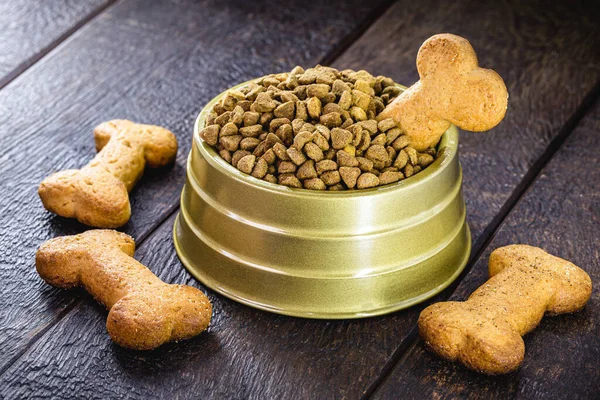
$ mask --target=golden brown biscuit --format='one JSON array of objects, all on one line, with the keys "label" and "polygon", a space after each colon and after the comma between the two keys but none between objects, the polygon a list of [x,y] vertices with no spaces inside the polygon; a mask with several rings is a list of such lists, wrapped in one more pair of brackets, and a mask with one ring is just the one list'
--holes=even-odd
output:
[{"label": "golden brown biscuit", "polygon": [[96,147],[99,152],[89,164],[80,170],[67,170],[56,173],[48,177],[40,184],[38,192],[44,206],[48,210],[64,217],[74,218],[83,223],[94,227],[111,228],[122,226],[129,220],[131,212],[128,194],[142,174],[146,165],[152,168],[163,166],[174,161],[177,150],[177,140],[171,132],[161,127],[134,123],[126,120],[113,120],[102,124],[95,128],[94,133]]},{"label": "golden brown biscuit", "polygon": [[450,360],[457,360],[473,370],[488,374],[501,374],[511,372],[518,368],[523,360],[525,348],[522,336],[536,327],[545,313],[553,315],[578,311],[585,306],[591,295],[592,283],[588,274],[570,262],[551,255],[541,249],[525,245],[511,245],[494,250],[490,256],[489,265],[490,279],[473,293],[466,302],[444,302],[433,304],[422,311],[418,322],[420,334],[427,346],[439,355]]},{"label": "golden brown biscuit", "polygon": [[491,129],[503,119],[507,108],[508,96],[506,87],[501,77],[494,70],[480,68],[473,48],[466,39],[452,34],[439,34],[433,36],[424,42],[417,55],[417,64],[420,80],[401,94],[379,114],[378,119],[382,120],[391,117],[399,123],[401,128],[410,138],[411,146],[420,151],[424,150],[436,144],[442,135],[452,124],[469,131],[483,131]]},{"label": "golden brown biscuit", "polygon": [[98,301],[105,305],[109,311],[107,322],[107,329],[113,341],[124,347],[140,350],[153,349],[167,342],[190,338],[204,331],[211,321],[212,307],[207,297],[199,290],[190,286],[164,283],[147,268],[133,258],[135,245],[133,239],[126,234],[111,230],[92,230],[81,234],[54,238],[42,244],[36,254],[36,267],[39,274],[46,282],[54,286],[66,289],[82,286]]}]

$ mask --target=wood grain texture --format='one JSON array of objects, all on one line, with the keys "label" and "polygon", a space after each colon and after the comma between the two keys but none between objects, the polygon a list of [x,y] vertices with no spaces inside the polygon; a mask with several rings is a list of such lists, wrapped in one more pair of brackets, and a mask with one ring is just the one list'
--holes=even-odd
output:
[{"label": "wood grain texture", "polygon": [[[216,313],[209,333],[182,345],[173,345],[149,354],[128,352],[112,345],[104,331],[105,314],[85,295],[82,305],[51,329],[0,378],[6,394],[24,396],[38,391],[48,397],[60,395],[64,387],[77,388],[83,396],[118,397],[124,393],[141,398],[147,396],[255,398],[308,398],[358,397],[380,373],[383,367],[411,329],[422,306],[388,316],[357,321],[317,321],[276,316],[242,306],[210,293]],[[599,73],[588,17],[579,17],[583,22],[563,22],[562,14],[586,16],[585,10],[548,9],[541,14],[534,8],[500,4],[488,9],[471,2],[449,3],[450,10],[433,3],[410,4],[405,2],[395,6],[334,64],[338,67],[366,68],[376,73],[389,74],[402,83],[415,81],[414,57],[421,42],[432,33],[450,30],[471,39],[484,65],[498,67],[511,89],[511,109],[506,120],[491,134],[464,134],[461,139],[466,192],[471,225],[476,236],[480,234],[527,170],[577,107],[584,95],[598,79]],[[175,256],[171,240],[171,223],[170,219],[145,242],[137,255],[171,282],[187,282],[198,285],[181,267]],[[179,87],[169,90],[172,109],[186,108],[186,96],[196,93]],[[152,207],[158,196],[167,197],[158,187],[142,182],[141,191],[156,190],[156,198],[138,197],[140,207]],[[178,132],[190,132],[191,117],[184,124],[165,124]],[[527,21],[528,30],[516,29],[516,20]],[[231,79],[241,81],[249,76],[237,74]],[[244,66],[231,56],[226,62]],[[143,96],[153,96],[150,92],[135,92]],[[179,177],[182,171],[168,174]],[[182,72],[172,71],[174,78]]]},{"label": "wood grain texture", "polygon": [[[215,319],[209,333],[183,345],[171,345],[152,354],[131,353],[113,346],[103,330],[105,314],[85,295],[83,305],[47,332],[2,378],[6,394],[58,396],[68,387],[90,397],[118,397],[126,393],[140,398],[150,394],[159,395],[234,397],[357,397],[377,375],[414,323],[419,308],[383,317],[360,321],[311,321],[271,315],[242,306],[211,294],[215,307]],[[499,72],[508,80],[512,103],[509,118],[498,129],[508,138],[514,129],[530,136],[524,149],[510,141],[495,151],[489,149],[480,157],[477,140],[487,135],[463,135],[463,164],[466,176],[473,175],[465,184],[471,222],[476,234],[481,232],[520,178],[569,116],[598,77],[593,50],[586,24],[571,24],[558,35],[551,29],[545,30],[545,23],[559,23],[565,10],[548,10],[537,20],[537,10],[500,5],[490,11],[471,3],[453,3],[451,11],[433,4],[414,6],[404,2],[396,6],[335,64],[368,69],[376,73],[387,73],[406,83],[414,82],[414,56],[421,41],[432,33],[459,27],[454,33],[466,35],[472,40],[484,66],[503,64],[505,69]],[[122,97],[136,95],[148,99],[143,106],[151,106],[162,99],[152,91],[165,87],[171,101],[146,112],[142,106],[134,110],[146,117],[167,109],[189,117],[184,124],[165,114],[161,122],[178,132],[189,132],[192,121],[188,97],[201,102],[225,87],[203,95],[196,93],[200,88],[175,87],[170,81],[148,86],[145,91],[132,89],[128,82],[105,83],[101,105],[109,109],[114,101],[124,104]],[[181,268],[175,257],[170,240],[170,220],[140,248],[139,256],[167,279],[174,272],[173,282],[188,281],[196,285]],[[152,211],[158,199],[171,196],[158,188],[167,187],[158,173],[156,187],[142,180],[138,206]],[[520,35],[513,25],[499,23],[518,18],[533,22],[528,35]],[[89,129],[95,123],[98,111],[79,108]],[[565,97],[549,96],[546,83],[559,83]],[[218,76],[217,82],[239,81],[249,77],[242,73],[227,79]],[[538,62],[549,48],[556,53],[551,62]],[[73,133],[66,131],[57,136],[72,146]],[[496,34],[477,41],[473,38],[490,29]],[[66,232],[63,222],[52,218],[57,232]],[[174,167],[182,169],[166,175],[180,177],[183,172],[181,161]],[[234,66],[241,65],[233,55],[224,61]],[[478,195],[490,200],[490,204],[474,203]],[[171,71],[172,81],[181,76],[182,71]],[[45,288],[51,296],[69,296]],[[388,46],[376,57],[372,49]],[[149,210],[144,216],[147,222],[155,220]],[[130,232],[146,233],[132,225]],[[135,74],[124,74],[122,78],[135,78]],[[526,153],[514,156],[514,166],[512,151]],[[211,58],[200,61],[212,64]],[[217,74],[232,74],[226,70]],[[495,53],[494,48],[505,49]]]},{"label": "wood grain texture", "polygon": [[76,33],[69,41],[35,65],[0,92],[0,233],[3,249],[0,253],[0,279],[3,283],[0,301],[0,371],[15,360],[33,339],[40,335],[72,306],[77,296],[50,288],[39,279],[34,268],[34,253],[40,243],[55,236],[82,232],[86,227],[51,214],[43,209],[36,191],[40,181],[54,171],[84,166],[95,154],[92,130],[95,125],[108,119],[121,118],[165,126],[177,134],[180,146],[176,165],[159,171],[148,171],[130,195],[133,217],[123,229],[140,242],[177,207],[185,173],[184,165],[190,148],[193,121],[201,107],[215,95],[236,83],[274,71],[289,70],[296,64],[313,65],[328,53],[363,20],[376,4],[361,4],[357,2],[330,2],[306,10],[303,1],[292,2],[282,9],[277,2],[165,1],[132,0],[118,3]]},{"label": "wood grain texture", "polygon": [[600,359],[600,292],[597,287],[600,281],[600,179],[600,101],[593,111],[586,117],[551,161],[505,221],[497,234],[475,266],[459,286],[450,299],[462,301],[488,279],[487,266],[489,255],[495,248],[514,243],[521,243],[541,247],[551,253],[571,261],[590,274],[594,286],[591,299],[585,308],[577,313],[544,318],[538,327],[524,337],[526,349],[525,360],[520,370],[505,376],[487,377],[468,370],[458,365],[440,359],[425,349],[422,340],[415,344],[396,367],[374,398],[456,398],[477,398],[496,399],[517,398],[530,399],[553,398],[588,399],[597,398],[600,381],[598,363]]},{"label": "wood grain texture", "polygon": [[0,1],[0,87],[2,87],[60,42],[81,24],[85,22],[97,12],[113,2],[113,0],[66,0],[48,1],[43,4],[35,0]]}]

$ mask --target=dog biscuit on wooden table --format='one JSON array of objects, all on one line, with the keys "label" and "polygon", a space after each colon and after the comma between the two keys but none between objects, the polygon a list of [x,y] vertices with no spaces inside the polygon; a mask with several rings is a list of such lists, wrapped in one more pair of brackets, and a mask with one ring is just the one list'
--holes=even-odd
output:
[{"label": "dog biscuit on wooden table", "polygon": [[489,265],[490,279],[480,287],[464,302],[451,301],[433,304],[422,311],[418,323],[420,334],[427,346],[440,356],[450,360],[457,360],[473,370],[488,374],[502,374],[516,370],[523,361],[525,348],[522,336],[536,327],[546,313],[552,315],[575,312],[584,307],[591,295],[592,283],[588,274],[570,262],[551,255],[539,248],[523,245],[511,245],[494,250],[490,256]]},{"label": "dog biscuit on wooden table", "polygon": [[166,129],[157,126],[138,124],[125,120],[113,120],[102,124],[95,128],[94,133],[96,147],[99,152],[89,164],[80,170],[67,170],[56,173],[48,177],[40,184],[38,192],[44,206],[48,210],[64,217],[75,218],[86,225],[104,228],[114,228],[124,225],[129,220],[131,213],[128,193],[142,175],[146,165],[152,168],[168,165],[174,161],[177,151],[177,141],[174,135]]},{"label": "dog biscuit on wooden table", "polygon": [[107,329],[113,341],[124,347],[140,350],[153,349],[167,342],[191,338],[208,328],[212,313],[212,305],[206,296],[199,290],[190,286],[164,283],[146,267],[133,258],[135,245],[133,239],[126,234],[111,230],[92,230],[81,234],[54,238],[42,244],[36,253],[36,267],[39,274],[47,283],[57,287],[66,289],[82,286],[97,300],[110,309],[107,320]]},{"label": "dog biscuit on wooden table", "polygon": [[508,93],[503,80],[494,70],[479,68],[477,57],[470,43],[462,37],[450,34],[436,34],[424,42],[417,55],[417,69],[421,79],[401,94],[379,114],[378,119],[392,118],[399,123],[401,129],[409,136],[411,146],[420,151],[436,145],[443,134],[452,124],[469,131],[483,131],[491,129],[502,120],[506,112],[508,101]]}]

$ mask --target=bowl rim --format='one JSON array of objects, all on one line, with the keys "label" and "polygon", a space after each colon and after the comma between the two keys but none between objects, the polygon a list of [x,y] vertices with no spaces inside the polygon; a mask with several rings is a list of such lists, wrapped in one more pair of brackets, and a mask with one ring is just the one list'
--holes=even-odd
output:
[{"label": "bowl rim", "polygon": [[[238,89],[262,78],[261,77],[246,81],[225,90],[213,98],[202,108],[194,122],[193,141],[192,145],[196,147],[206,161],[213,167],[228,175],[241,183],[272,192],[283,194],[292,194],[299,196],[337,198],[344,197],[360,197],[368,194],[372,195],[385,194],[391,191],[402,191],[418,185],[425,184],[439,175],[450,165],[453,158],[457,156],[459,130],[453,125],[443,134],[438,145],[437,155],[433,163],[418,173],[410,177],[394,183],[367,189],[344,190],[336,191],[295,188],[265,181],[244,173],[225,161],[212,146],[208,145],[200,136],[200,125],[204,122],[213,106],[225,96],[228,91]],[[395,84],[404,91],[406,87],[399,84]]]}]

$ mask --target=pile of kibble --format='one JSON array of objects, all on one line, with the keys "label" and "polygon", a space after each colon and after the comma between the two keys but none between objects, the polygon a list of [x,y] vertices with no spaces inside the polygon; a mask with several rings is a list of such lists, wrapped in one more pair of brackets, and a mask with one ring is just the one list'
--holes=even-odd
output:
[{"label": "pile of kibble", "polygon": [[374,77],[366,71],[338,70],[329,67],[317,66],[306,70],[296,66],[291,72],[265,76],[238,90],[231,90],[213,107],[200,134],[204,141],[215,148],[223,159],[241,171],[263,180],[291,187],[321,190],[365,189],[392,183],[412,176],[432,163],[436,154],[433,148],[421,153],[410,147],[408,139],[392,118],[377,121],[377,115],[402,91],[391,78],[380,76]]}]

